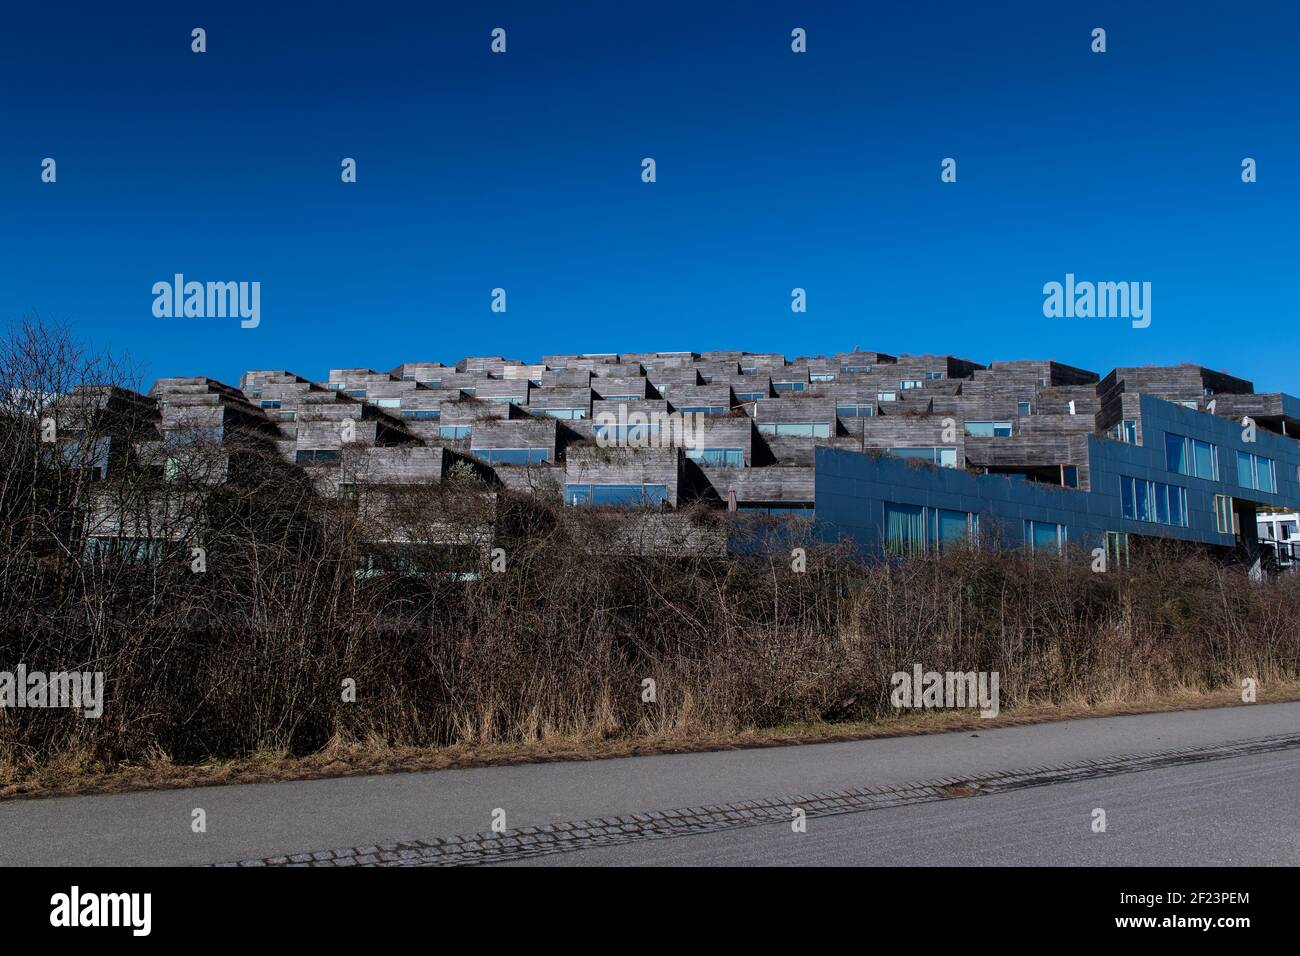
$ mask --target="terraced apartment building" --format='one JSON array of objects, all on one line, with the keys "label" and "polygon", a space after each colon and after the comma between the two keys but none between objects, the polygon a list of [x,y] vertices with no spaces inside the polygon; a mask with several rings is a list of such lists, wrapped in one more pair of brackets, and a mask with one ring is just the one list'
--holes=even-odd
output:
[{"label": "terraced apartment building", "polygon": [[[487,493],[512,500],[551,499],[572,507],[617,508],[683,516],[711,509],[812,519],[819,537],[852,541],[865,555],[907,554],[973,540],[1059,551],[1071,544],[1125,560],[1132,539],[1177,539],[1260,562],[1259,516],[1300,510],[1300,400],[1285,394],[1256,394],[1249,381],[1194,365],[1113,369],[1107,376],[1052,361],[975,362],[947,355],[894,355],[856,350],[809,358],[737,351],[546,355],[534,364],[498,356],[464,358],[453,365],[412,361],[387,371],[338,367],[320,382],[286,371],[248,371],[237,388],[206,378],[162,378],[146,396],[116,390],[100,400],[132,423],[132,457],[171,462],[170,452],[198,435],[219,442],[232,433],[252,435],[324,498],[354,498],[361,490],[434,485],[457,473],[476,477]],[[123,461],[110,436],[96,454],[96,468]],[[110,515],[104,522],[105,536],[133,533]],[[479,543],[493,537],[489,521]]]}]

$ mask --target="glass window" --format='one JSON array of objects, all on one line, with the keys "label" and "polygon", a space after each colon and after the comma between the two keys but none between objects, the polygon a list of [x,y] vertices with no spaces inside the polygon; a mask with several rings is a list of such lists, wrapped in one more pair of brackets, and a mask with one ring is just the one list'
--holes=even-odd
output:
[{"label": "glass window", "polygon": [[1153,512],[1154,519],[1157,523],[1170,524],[1169,499],[1169,486],[1164,483],[1151,483],[1155,506]]},{"label": "glass window", "polygon": [[336,449],[317,449],[313,450],[300,450],[296,452],[296,463],[301,464],[307,464],[319,462],[329,462],[338,461],[340,457],[340,452]]},{"label": "glass window", "polygon": [[806,390],[807,382],[795,381],[793,382],[773,382],[772,387],[778,393],[790,391],[802,391]]},{"label": "glass window", "polygon": [[807,518],[811,518],[814,512],[814,506],[810,503],[790,503],[775,505],[751,504],[738,505],[738,511],[749,513],[758,513],[774,515],[792,515]]},{"label": "glass window", "polygon": [[924,508],[920,506],[884,502],[885,530],[885,549],[887,554],[897,556],[907,556],[921,554],[926,549],[925,521]]},{"label": "glass window", "polygon": [[764,392],[736,392],[736,398],[738,402],[748,402],[757,401],[768,397],[768,393]]},{"label": "glass window", "polygon": [[872,365],[841,365],[841,371],[845,373],[870,373],[873,369]]},{"label": "glass window", "polygon": [[660,505],[667,500],[667,486],[654,484],[631,484],[587,485],[566,485],[566,503],[573,505],[587,505],[629,507],[644,505]]},{"label": "glass window", "polygon": [[936,542],[939,550],[974,542],[977,536],[978,526],[978,516],[967,512],[936,509]]},{"label": "glass window", "polygon": [[400,399],[378,399],[373,402],[377,407],[386,408],[400,408],[401,403]]},{"label": "glass window", "polygon": [[1109,567],[1126,567],[1128,563],[1128,533],[1107,531],[1104,536],[1105,552]]},{"label": "glass window", "polygon": [[593,434],[595,438],[604,441],[611,441],[619,443],[644,443],[659,433],[659,423],[603,423],[593,426]]},{"label": "glass window", "polygon": [[1255,483],[1253,465],[1253,456],[1248,453],[1238,451],[1237,456],[1238,484],[1247,488],[1255,488]]},{"label": "glass window", "polygon": [[1131,444],[1138,444],[1137,439],[1136,420],[1123,420],[1110,428],[1106,434],[1109,438]]},{"label": "glass window", "polygon": [[890,391],[877,392],[877,401],[895,401],[897,398],[896,392]]},{"label": "glass window", "polygon": [[1017,413],[1021,416],[1029,416],[1031,413],[1031,403],[1027,401],[1022,401],[1017,403]]},{"label": "glass window", "polygon": [[1166,467],[1168,471],[1186,475],[1190,473],[1189,464],[1187,460],[1186,451],[1187,440],[1183,436],[1166,433],[1165,437],[1166,451]]},{"label": "glass window", "polygon": [[923,384],[921,380],[900,380],[899,386],[901,390],[905,390],[921,388]]},{"label": "glass window", "polygon": [[836,380],[836,375],[833,373],[811,373],[809,377],[812,382],[831,382]]},{"label": "glass window", "polygon": [[1180,486],[1136,479],[1128,476],[1120,476],[1122,516],[1134,520],[1146,521],[1182,527],[1187,527],[1186,489]]},{"label": "glass window", "polygon": [[1071,465],[1061,465],[1062,482],[1062,486],[1073,488],[1078,488],[1078,477],[1077,466]]},{"label": "glass window", "polygon": [[452,440],[462,440],[470,437],[472,433],[472,426],[464,425],[459,426],[453,425],[444,425],[439,428],[439,437]]},{"label": "glass window", "polygon": [[1214,508],[1216,523],[1216,530],[1221,534],[1233,534],[1233,515],[1230,497],[1223,495],[1214,495]]},{"label": "glass window", "polygon": [[900,458],[925,460],[946,467],[956,467],[956,449],[951,447],[897,447],[889,449],[890,454]]},{"label": "glass window", "polygon": [[720,415],[724,414],[729,410],[722,406],[699,405],[695,406],[682,406],[676,410],[683,414],[689,414]]},{"label": "glass window", "polygon": [[846,405],[837,405],[837,416],[842,418],[865,417],[872,417],[874,413],[874,406],[870,404],[848,404]]},{"label": "glass window", "polygon": [[757,427],[760,433],[770,435],[790,437],[830,437],[831,432],[830,423],[772,422],[757,423]]},{"label": "glass window", "polygon": [[1256,473],[1258,490],[1268,493],[1277,493],[1274,469],[1274,462],[1270,459],[1256,456]]},{"label": "glass window", "polygon": [[1011,421],[966,421],[965,426],[966,434],[975,437],[1010,437],[1012,433]]},{"label": "glass window", "polygon": [[1218,480],[1218,461],[1217,448],[1213,444],[1198,440],[1193,440],[1193,461],[1196,477],[1212,480]]},{"label": "glass window", "polygon": [[547,461],[547,448],[527,448],[525,449],[490,449],[478,450],[473,453],[490,464],[525,465],[540,463]]},{"label": "glass window", "polygon": [[532,413],[562,420],[575,420],[587,418],[587,413],[586,409],[578,408],[529,408]]},{"label": "glass window", "polygon": [[367,393],[365,389],[352,389],[348,390],[344,393],[352,397],[365,399]]},{"label": "glass window", "polygon": [[1211,443],[1193,439],[1167,432],[1165,436],[1166,458],[1166,466],[1169,471],[1210,480],[1218,480],[1218,463],[1217,448]]},{"label": "glass window", "polygon": [[744,467],[743,449],[737,448],[706,448],[688,450],[687,456],[702,465],[714,467]]},{"label": "glass window", "polygon": [[1238,482],[1241,486],[1269,493],[1277,493],[1275,462],[1269,458],[1239,451],[1237,455]]},{"label": "glass window", "polygon": [[1033,552],[1044,552],[1060,555],[1066,539],[1066,526],[1056,523],[1028,520],[1024,520],[1025,544]]},{"label": "glass window", "polygon": [[260,403],[260,407],[264,409],[277,409],[281,408],[281,400],[262,400]]},{"label": "glass window", "polygon": [[402,409],[401,414],[402,419],[421,421],[431,421],[440,419],[440,409]]}]

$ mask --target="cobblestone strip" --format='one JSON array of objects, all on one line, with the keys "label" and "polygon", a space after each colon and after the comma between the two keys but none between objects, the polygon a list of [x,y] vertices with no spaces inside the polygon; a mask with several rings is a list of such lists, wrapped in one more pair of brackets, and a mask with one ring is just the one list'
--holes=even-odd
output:
[{"label": "cobblestone strip", "polygon": [[896,787],[864,788],[721,805],[686,808],[506,830],[500,834],[486,833],[415,840],[390,845],[354,847],[227,863],[217,866],[448,866],[481,864],[614,845],[790,821],[797,806],[809,817],[820,817],[1099,778],[1181,765],[1300,748],[1300,735],[1279,735],[1206,747],[1142,753],[1048,767],[1027,768],[972,777],[952,777]]}]

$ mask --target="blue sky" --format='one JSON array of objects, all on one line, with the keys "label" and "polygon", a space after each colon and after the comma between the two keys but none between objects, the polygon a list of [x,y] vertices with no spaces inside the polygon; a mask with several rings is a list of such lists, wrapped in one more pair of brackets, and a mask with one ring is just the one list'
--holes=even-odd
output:
[{"label": "blue sky", "polygon": [[[1300,391],[1293,374],[1300,339],[1294,282],[1298,260],[1296,10],[1287,4],[1086,3],[912,4],[789,3],[319,4],[299,11],[228,3],[14,5],[0,43],[0,318],[34,313],[68,323],[90,345],[129,353],[146,375],[205,374],[234,383],[246,368],[284,368],[321,379],[329,368],[494,355],[727,348],[815,355],[848,349],[951,353],[981,361],[1043,357],[1094,369],[1191,360],[1252,379],[1260,390]],[[234,319],[154,318],[150,287],[180,271],[189,279],[261,281],[261,326],[242,330]],[[1134,330],[1126,320],[1044,318],[1042,286],[1070,272],[1082,279],[1152,282],[1152,326]],[[358,183],[340,182],[341,158],[357,158]],[[507,29],[507,54],[491,54],[489,31]],[[207,29],[208,53],[190,52],[192,27]],[[790,30],[808,30],[808,53],[791,53]],[[42,158],[58,160],[58,182],[40,183]],[[1258,160],[1258,183],[1241,183],[1242,158]],[[792,288],[807,289],[808,313],[790,312]],[[508,312],[489,311],[492,288],[507,289]],[[942,158],[957,159],[958,182],[940,182]],[[1092,54],[1090,31],[1106,28],[1108,52]],[[641,159],[655,157],[659,181],[641,182]]]}]

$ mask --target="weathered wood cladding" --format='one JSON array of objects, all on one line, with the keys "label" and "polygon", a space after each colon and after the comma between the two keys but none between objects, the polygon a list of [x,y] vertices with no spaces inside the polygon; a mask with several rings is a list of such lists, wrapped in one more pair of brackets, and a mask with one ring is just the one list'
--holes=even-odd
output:
[{"label": "weathered wood cladding", "polygon": [[630,377],[626,376],[606,376],[593,379],[590,384],[591,389],[597,398],[604,400],[616,400],[615,396],[632,396],[639,401],[650,397],[650,385],[648,380],[643,376]]},{"label": "weathered wood cladding", "polygon": [[582,445],[569,447],[566,458],[566,484],[597,485],[611,485],[634,484],[666,486],[669,505],[677,505],[684,464],[683,452],[677,448],[628,448]]},{"label": "weathered wood cladding", "polygon": [[589,369],[567,369],[559,371],[547,371],[539,378],[539,388],[590,388],[595,378]]},{"label": "weathered wood cladding", "polygon": [[580,388],[557,387],[551,388],[543,387],[530,390],[529,407],[539,409],[564,409],[575,408],[585,410],[588,415],[592,411],[593,392],[590,387]]},{"label": "weathered wood cladding", "polygon": [[[140,461],[158,459],[148,437],[201,432],[226,442],[238,430],[263,436],[291,468],[302,469],[326,495],[344,485],[407,486],[442,482],[454,464],[514,492],[553,499],[569,484],[663,484],[671,507],[697,499],[722,508],[732,492],[740,505],[811,504],[814,492],[813,460],[819,445],[877,453],[893,448],[953,448],[958,468],[1029,474],[1045,482],[1061,465],[1076,469],[1079,488],[1090,487],[1089,438],[1130,420],[1139,445],[1164,439],[1145,434],[1140,396],[1148,394],[1236,420],[1247,414],[1264,429],[1300,435],[1300,404],[1286,395],[1255,395],[1249,381],[1194,365],[1115,369],[1103,379],[1089,371],[1047,360],[980,363],[947,355],[893,355],[856,349],[831,356],[788,358],[780,354],[728,351],[553,355],[531,365],[502,356],[472,357],[452,363],[404,363],[386,372],[365,368],[330,369],[328,382],[315,382],[287,370],[251,370],[241,377],[239,390],[199,375],[159,379],[147,397],[128,393],[105,400],[124,428],[144,429],[144,439],[130,439]],[[599,421],[635,423],[638,413],[650,421],[685,407],[726,410],[701,417],[699,433],[674,439],[672,431],[650,436],[644,447],[600,447],[592,428]],[[543,449],[544,464],[487,464],[481,455],[503,449]],[[986,437],[965,433],[968,422],[993,423],[1012,434]],[[719,456],[691,460],[697,449],[742,452],[724,467]],[[840,407],[866,405],[873,415],[839,414]],[[132,455],[109,455],[113,469]],[[774,392],[773,382],[803,386]],[[300,452],[339,452],[316,458]],[[737,397],[755,393],[766,396],[756,401]]]},{"label": "weathered wood cladding", "polygon": [[500,400],[518,404],[528,404],[530,392],[530,381],[526,378],[519,379],[483,380],[477,386],[474,393],[474,398],[480,401]]},{"label": "weathered wood cladding", "polygon": [[957,466],[962,467],[965,463],[967,437],[961,423],[947,416],[881,416],[865,419],[861,447],[886,452],[892,448],[937,448],[950,447],[956,449]]},{"label": "weathered wood cladding", "polygon": [[683,407],[720,407],[729,411],[734,404],[732,388],[727,384],[716,384],[674,387],[670,394],[669,403],[675,411]]},{"label": "weathered wood cladding", "polygon": [[784,464],[761,468],[720,468],[704,466],[700,468],[713,491],[724,505],[728,500],[729,494],[734,490],[738,505],[773,504],[812,504],[814,500],[814,470],[811,463],[801,465]]},{"label": "weathered wood cladding", "polygon": [[388,373],[395,378],[409,378],[419,382],[435,381],[441,379],[442,375],[454,371],[441,363],[435,362],[416,362],[414,363],[405,363],[394,368]]},{"label": "weathered wood cladding", "polygon": [[[470,453],[506,449],[541,449],[545,451],[546,461],[556,462],[559,423],[553,419],[529,418],[520,420],[499,420],[479,421],[475,426],[470,439]],[[498,469],[508,469],[513,466],[499,465]]]}]

